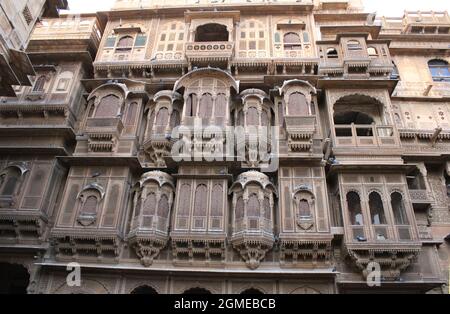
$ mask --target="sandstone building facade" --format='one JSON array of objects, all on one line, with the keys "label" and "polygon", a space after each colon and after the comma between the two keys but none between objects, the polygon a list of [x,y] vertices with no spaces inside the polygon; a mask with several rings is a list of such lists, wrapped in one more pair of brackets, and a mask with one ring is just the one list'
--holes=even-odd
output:
[{"label": "sandstone building facade", "polygon": [[[56,293],[373,293],[381,292],[448,293],[450,216],[450,18],[447,12],[406,12],[402,18],[379,17],[366,13],[358,1],[277,1],[199,0],[146,1],[118,0],[110,12],[43,19],[32,34],[27,50],[36,75],[32,87],[15,87],[16,97],[0,98],[0,260],[1,292]],[[66,280],[68,263],[80,264],[82,285],[69,287]],[[375,269],[381,286],[369,287]]]}]

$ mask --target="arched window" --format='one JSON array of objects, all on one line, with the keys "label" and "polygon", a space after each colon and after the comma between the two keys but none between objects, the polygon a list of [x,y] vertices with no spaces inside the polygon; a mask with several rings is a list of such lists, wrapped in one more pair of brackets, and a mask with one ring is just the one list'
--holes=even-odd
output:
[{"label": "arched window", "polygon": [[247,111],[247,126],[258,126],[259,124],[259,117],[257,108],[253,107],[249,107]]},{"label": "arched window", "polygon": [[197,95],[195,94],[190,94],[187,98],[185,104],[185,114],[187,117],[191,117],[196,116],[197,102]]},{"label": "arched window", "polygon": [[148,194],[143,204],[142,213],[143,218],[142,221],[142,227],[145,228],[150,228],[152,227],[153,217],[155,215],[156,205],[156,196],[154,192]]},{"label": "arched window", "polygon": [[299,208],[299,216],[302,217],[311,217],[311,211],[309,202],[305,199],[301,199],[298,206]]},{"label": "arched window", "polygon": [[237,126],[244,126],[244,112],[243,110],[239,110],[238,114],[237,115]]},{"label": "arched window", "polygon": [[121,52],[130,51],[132,51],[131,50],[133,46],[134,38],[130,36],[124,36],[119,39],[119,40],[116,47],[116,50]]},{"label": "arched window", "polygon": [[336,49],[334,48],[328,48],[327,51],[327,58],[331,59],[335,59],[338,58],[338,53]]},{"label": "arched window", "polygon": [[364,225],[362,212],[361,201],[359,195],[355,192],[349,192],[347,195],[347,204],[350,217],[350,221],[352,225],[360,225],[360,226]]},{"label": "arched window", "polygon": [[250,288],[245,290],[240,293],[242,295],[260,295],[264,294],[263,292],[258,289],[254,288]]},{"label": "arched window", "polygon": [[225,94],[221,93],[217,95],[216,100],[215,111],[214,116],[217,117],[226,117],[226,113],[228,109],[227,98]]},{"label": "arched window", "polygon": [[267,197],[265,197],[264,200],[264,215],[265,219],[270,220],[271,220],[272,215],[271,210],[270,199]]},{"label": "arched window", "polygon": [[384,225],[386,224],[386,220],[384,210],[384,208],[381,196],[376,192],[372,192],[369,196],[369,207],[371,216],[372,224],[375,225]]},{"label": "arched window", "polygon": [[192,288],[183,292],[184,295],[203,295],[207,295],[212,293],[206,289],[202,288]]},{"label": "arched window", "polygon": [[432,60],[428,62],[428,65],[433,79],[433,81],[445,81],[449,82],[450,80],[450,68],[449,63],[443,60]]},{"label": "arched window", "polygon": [[287,50],[298,50],[302,49],[301,40],[301,36],[300,38],[299,34],[292,32],[288,32],[290,33],[286,33],[283,38],[284,42],[284,49]]},{"label": "arched window", "polygon": [[247,208],[247,216],[253,218],[259,218],[260,216],[260,205],[258,197],[256,194],[251,194],[248,201]]},{"label": "arched window", "polygon": [[397,192],[395,192],[391,194],[391,204],[394,215],[395,224],[398,225],[409,225],[409,221],[408,220],[404,203],[403,198],[401,194]]},{"label": "arched window", "polygon": [[244,218],[244,202],[243,197],[239,197],[237,200],[236,205],[236,210],[235,208],[236,214],[235,213],[236,219],[240,219]]},{"label": "arched window", "polygon": [[81,210],[81,214],[84,215],[93,215],[97,214],[97,210],[98,198],[95,196],[91,195],[89,196],[88,196],[84,202]]},{"label": "arched window", "polygon": [[130,104],[128,109],[125,121],[125,125],[132,125],[134,124],[137,111],[138,104],[135,102],[134,102]]},{"label": "arched window", "polygon": [[120,98],[114,95],[109,95],[104,97],[103,97],[100,102],[96,111],[95,116],[97,118],[113,117],[117,117],[119,115],[120,105]]},{"label": "arched window", "polygon": [[185,183],[181,186],[180,190],[179,203],[179,215],[183,217],[189,216],[190,208],[191,204],[191,187],[190,185]]},{"label": "arched window", "polygon": [[212,95],[208,93],[206,93],[202,95],[199,106],[198,113],[198,117],[206,119],[212,118],[213,100]]},{"label": "arched window", "polygon": [[376,49],[377,48],[372,47],[368,47],[367,51],[369,56],[369,57],[373,58],[378,57],[378,53]]},{"label": "arched window", "polygon": [[296,93],[292,93],[289,97],[289,105],[288,109],[290,117],[291,116],[307,116],[311,113],[309,113],[309,108],[306,97],[302,93],[294,92]]},{"label": "arched window", "polygon": [[155,295],[159,293],[153,288],[149,286],[146,285],[135,288],[131,293],[131,294],[135,294],[150,295]]},{"label": "arched window", "polygon": [[221,217],[223,214],[223,188],[221,184],[215,184],[212,191],[211,213],[212,218],[213,217]]},{"label": "arched window", "polygon": [[39,76],[37,80],[35,81],[33,89],[33,92],[43,92],[44,90],[45,85],[46,81],[47,81],[46,76],[42,75],[43,76]]},{"label": "arched window", "polygon": [[135,208],[135,217],[138,217],[141,213],[142,203],[142,199],[140,195],[141,194],[137,195],[137,198]]},{"label": "arched window", "polygon": [[175,128],[176,126],[180,125],[180,115],[178,111],[173,109],[170,121],[170,124],[171,128]]},{"label": "arched window", "polygon": [[195,194],[194,205],[194,216],[201,217],[205,217],[207,214],[207,206],[208,204],[207,199],[208,195],[207,186],[203,184],[201,184],[197,186]]},{"label": "arched window", "polygon": [[261,125],[264,126],[269,126],[270,124],[270,123],[267,111],[266,110],[262,110],[261,115]]},{"label": "arched window", "polygon": [[360,42],[356,40],[350,40],[349,42],[348,40],[347,46],[348,50],[353,51],[363,50],[362,49]]},{"label": "arched window", "polygon": [[157,213],[158,216],[164,218],[168,218],[169,216],[169,201],[167,196],[166,195],[162,195],[158,204],[158,208]]},{"label": "arched window", "polygon": [[196,31],[195,40],[197,42],[214,42],[221,41],[225,42],[229,40],[229,33],[226,26],[224,25],[219,24],[215,23],[210,23],[197,27]]},{"label": "arched window", "polygon": [[155,123],[158,126],[167,126],[167,124],[169,120],[169,112],[167,108],[166,107],[162,107],[158,112]]},{"label": "arched window", "polygon": [[21,175],[21,171],[18,168],[14,167],[9,167],[6,171],[2,173],[0,181],[1,184],[0,189],[0,194],[1,196],[10,197],[14,195],[16,191]]}]

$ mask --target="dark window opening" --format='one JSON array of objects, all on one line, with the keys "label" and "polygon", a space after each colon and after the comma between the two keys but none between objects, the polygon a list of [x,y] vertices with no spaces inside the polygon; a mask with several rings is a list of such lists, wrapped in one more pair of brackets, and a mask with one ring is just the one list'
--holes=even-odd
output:
[{"label": "dark window opening", "polygon": [[384,225],[386,224],[386,220],[385,216],[383,203],[380,195],[376,192],[372,192],[369,196],[369,205],[372,222],[373,225]]},{"label": "dark window opening", "polygon": [[350,216],[350,220],[351,224],[356,226],[357,225],[361,226],[364,225],[362,212],[361,201],[359,195],[355,192],[349,192],[347,195],[347,204]]},{"label": "dark window opening", "polygon": [[131,293],[132,294],[140,294],[151,295],[155,295],[159,293],[153,288],[149,286],[145,285],[146,286],[141,286],[134,289]]},{"label": "dark window opening", "polygon": [[433,81],[443,81],[450,82],[450,67],[448,63],[448,62],[441,60],[432,60],[428,62],[428,65],[433,79]]},{"label": "dark window opening", "polygon": [[203,25],[198,27],[196,31],[195,41],[198,42],[216,42],[220,41],[224,42],[229,40],[229,33],[226,27],[226,26],[219,24],[215,23],[211,23],[209,24]]},{"label": "dark window opening", "polygon": [[297,33],[289,32],[284,35],[284,49],[287,50],[301,50],[302,48],[301,42],[301,38]]},{"label": "dark window opening", "polygon": [[202,288],[192,288],[187,290],[182,294],[187,295],[208,295],[212,294],[209,290]]},{"label": "dark window opening", "polygon": [[20,265],[4,263],[0,263],[0,294],[27,294],[27,288],[29,284],[29,275],[27,271],[24,267]]},{"label": "dark window opening", "polygon": [[327,58],[331,59],[335,59],[338,58],[338,53],[336,49],[334,48],[328,48],[327,51]]}]

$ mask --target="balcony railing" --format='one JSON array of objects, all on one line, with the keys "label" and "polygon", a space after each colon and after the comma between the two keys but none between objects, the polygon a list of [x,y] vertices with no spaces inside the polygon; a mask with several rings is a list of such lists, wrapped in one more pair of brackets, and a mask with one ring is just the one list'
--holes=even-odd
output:
[{"label": "balcony railing", "polygon": [[120,134],[123,128],[123,126],[122,122],[120,118],[89,118],[86,123],[86,132],[89,133],[102,133],[115,134]]},{"label": "balcony railing", "polygon": [[431,202],[431,198],[427,190],[423,189],[424,190],[409,189],[409,193],[410,197],[412,203],[424,204],[428,204]]},{"label": "balcony railing", "polygon": [[344,146],[369,147],[377,147],[394,146],[399,145],[399,138],[393,126],[374,125],[360,125],[353,124],[349,125],[335,125],[336,142],[336,146],[340,147]]},{"label": "balcony railing", "polygon": [[202,61],[207,60],[222,61],[226,61],[231,59],[233,55],[234,47],[234,42],[190,42],[185,44],[185,49],[186,57],[191,61]]}]

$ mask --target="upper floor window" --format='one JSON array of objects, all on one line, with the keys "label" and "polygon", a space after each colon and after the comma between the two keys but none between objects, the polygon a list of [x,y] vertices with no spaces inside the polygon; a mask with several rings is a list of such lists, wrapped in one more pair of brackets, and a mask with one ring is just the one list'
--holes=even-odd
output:
[{"label": "upper floor window", "polygon": [[96,214],[97,212],[97,208],[98,198],[94,196],[92,195],[88,197],[87,198],[84,202],[81,210],[81,214],[90,215]]},{"label": "upper floor window", "polygon": [[391,205],[393,210],[395,223],[397,225],[407,225],[409,224],[403,199],[403,197],[400,193],[396,192],[395,192],[391,194]]},{"label": "upper floor window", "polygon": [[195,41],[198,42],[209,42],[224,41],[228,41],[229,39],[229,33],[226,26],[224,25],[219,24],[215,23],[207,23],[209,24],[202,25],[197,28],[195,37]]},{"label": "upper floor window", "polygon": [[46,76],[43,75],[39,76],[35,83],[33,88],[33,92],[43,92],[45,87],[46,79],[47,81]]},{"label": "upper floor window", "polygon": [[332,59],[338,58],[338,53],[336,49],[334,48],[328,48],[327,51],[327,58]]},{"label": "upper floor window", "polygon": [[129,36],[124,36],[119,39],[116,47],[116,51],[124,52],[133,50],[132,49],[134,40],[133,37]]},{"label": "upper floor window", "polygon": [[359,51],[357,50],[362,50],[362,47],[359,41],[355,40],[350,40],[349,42],[348,40],[347,46],[348,50]]},{"label": "upper floor window", "polygon": [[367,51],[369,56],[369,57],[373,58],[378,57],[378,53],[376,48],[372,47],[368,47]]},{"label": "upper floor window", "polygon": [[185,25],[182,23],[177,23],[168,23],[162,27],[158,45],[157,47],[157,51],[160,52],[166,51],[169,52],[179,51],[183,51],[184,47],[185,33]]},{"label": "upper floor window", "polygon": [[65,71],[59,75],[57,83],[55,89],[56,92],[63,92],[68,90],[73,77],[73,73],[69,71]]},{"label": "upper floor window", "polygon": [[289,32],[284,35],[284,49],[287,50],[298,50],[302,49],[301,40],[301,38],[299,34],[293,32]]},{"label": "upper floor window", "polygon": [[393,68],[393,70],[392,70],[390,78],[394,80],[400,79],[400,75],[398,69],[398,68],[394,62],[392,62]]},{"label": "upper floor window", "polygon": [[112,117],[116,117],[119,115],[120,105],[120,98],[114,95],[110,95],[101,99],[101,100],[96,111],[95,116],[97,118]]},{"label": "upper floor window", "polygon": [[304,94],[296,92],[294,93],[293,93],[289,96],[288,113],[291,116],[307,116],[310,114],[307,100]]},{"label": "upper floor window", "polygon": [[428,65],[433,79],[433,81],[443,81],[450,82],[450,68],[449,63],[443,60],[432,60],[428,62]]},{"label": "upper floor window", "polygon": [[373,226],[374,225],[384,225],[386,224],[386,220],[385,216],[383,203],[380,195],[376,192],[372,192],[369,196],[369,207]]},{"label": "upper floor window", "polygon": [[0,175],[0,195],[3,196],[9,197],[13,196],[16,190],[19,181],[21,176],[21,173],[19,169],[15,167],[9,167],[3,171]]},{"label": "upper floor window", "polygon": [[[246,57],[257,56],[265,56],[266,48],[266,29],[264,24],[258,21],[251,20],[241,24],[240,29],[240,39],[239,44],[240,56]],[[245,51],[253,52],[258,51],[258,54],[255,53],[247,55]]]},{"label": "upper floor window", "polygon": [[347,203],[348,209],[350,216],[350,220],[352,225],[360,225],[360,226],[364,225],[363,218],[360,196],[355,192],[349,192],[347,195]]}]

